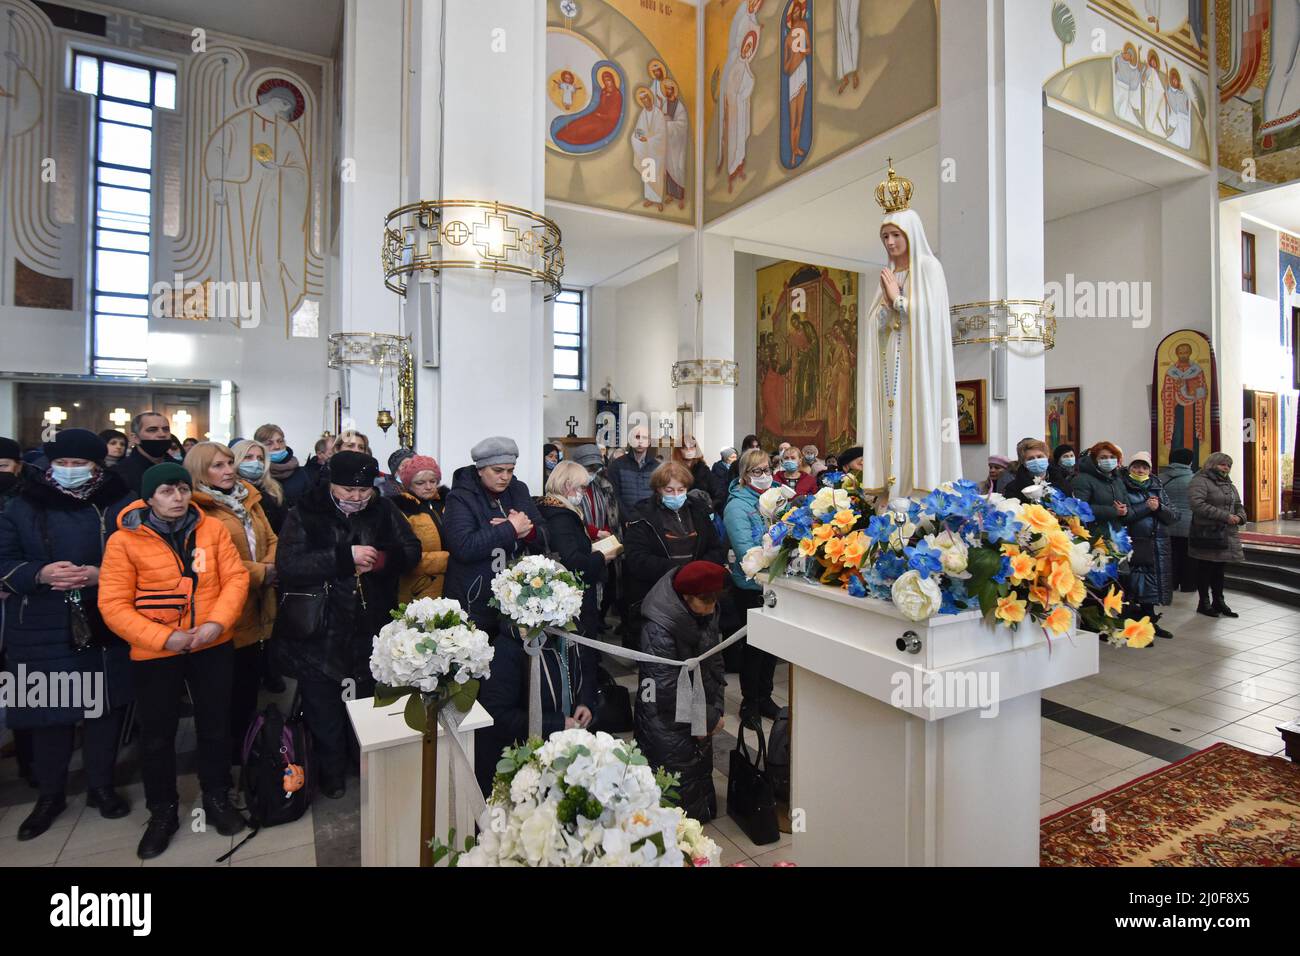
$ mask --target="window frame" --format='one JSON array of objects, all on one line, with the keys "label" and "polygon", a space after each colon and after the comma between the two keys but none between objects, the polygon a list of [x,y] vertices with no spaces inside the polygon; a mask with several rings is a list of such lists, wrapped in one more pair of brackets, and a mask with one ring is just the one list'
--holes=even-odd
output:
[{"label": "window frame", "polygon": [[1256,235],[1243,229],[1241,233],[1241,273],[1242,291],[1252,294],[1258,294],[1257,278]]},{"label": "window frame", "polygon": [[[562,288],[552,303],[577,307],[578,317],[577,345],[562,345],[557,343],[557,335],[574,335],[575,333],[557,331],[552,312],[551,348],[552,363],[551,374],[551,387],[553,391],[574,392],[583,392],[587,390],[586,360],[587,344],[587,315],[585,290],[578,288]],[[555,358],[558,352],[576,352],[577,362],[577,374],[562,374],[556,371]],[[573,382],[572,386],[558,384],[561,382]],[[576,302],[565,296],[576,296]]]}]

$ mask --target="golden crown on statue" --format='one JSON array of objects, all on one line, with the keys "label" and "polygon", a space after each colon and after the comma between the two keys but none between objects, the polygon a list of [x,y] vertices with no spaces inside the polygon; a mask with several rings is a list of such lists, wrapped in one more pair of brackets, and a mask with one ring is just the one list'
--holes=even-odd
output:
[{"label": "golden crown on statue", "polygon": [[913,185],[911,181],[896,174],[890,157],[888,161],[888,179],[877,186],[875,193],[876,201],[887,214],[907,210],[913,193]]}]

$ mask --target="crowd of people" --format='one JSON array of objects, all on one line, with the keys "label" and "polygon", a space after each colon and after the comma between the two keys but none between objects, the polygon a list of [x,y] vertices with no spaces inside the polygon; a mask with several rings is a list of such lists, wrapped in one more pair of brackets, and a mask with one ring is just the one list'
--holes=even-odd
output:
[{"label": "crowd of people", "polygon": [[[495,642],[496,657],[478,698],[495,723],[475,736],[480,783],[486,793],[501,749],[527,736],[529,663],[519,641],[495,639],[509,628],[490,598],[494,573],[526,552],[553,556],[587,585],[577,632],[676,661],[703,655],[744,624],[746,611],[761,605],[762,586],[745,575],[739,561],[768,531],[758,499],[775,486],[791,498],[815,493],[827,473],[861,470],[861,447],[822,457],[816,446],[785,443],[767,450],[753,434],[709,463],[693,438],[668,449],[651,448],[647,428],[633,427],[625,448],[545,446],[545,484],[536,497],[515,473],[520,451],[514,440],[496,435],[480,441],[446,486],[435,458],[400,448],[381,470],[363,433],[322,437],[305,465],[296,458],[281,427],[265,423],[248,440],[177,442],[164,415],[148,411],[133,418],[129,434],[69,428],[25,455],[12,439],[0,438],[0,615],[4,667],[101,680],[106,699],[95,714],[72,707],[14,708],[6,712],[23,772],[40,793],[17,838],[36,839],[66,810],[70,760],[79,727],[88,804],[109,819],[131,812],[113,779],[125,721],[135,722],[149,819],[137,851],[143,860],[163,854],[179,825],[175,736],[186,696],[194,716],[202,806],[220,834],[234,834],[246,824],[230,792],[246,729],[257,714],[259,690],[282,691],[294,679],[296,707],[312,737],[315,785],[326,798],[340,798],[359,759],[343,702],[372,694],[371,639],[400,604],[425,596],[454,598]],[[1223,599],[1223,565],[1241,558],[1237,530],[1246,518],[1223,453],[1193,472],[1190,452],[1176,451],[1159,476],[1147,451],[1128,456],[1111,441],[1080,451],[1026,438],[1014,460],[993,456],[981,490],[1032,500],[1049,484],[1090,504],[1097,523],[1126,529],[1134,544],[1124,586],[1129,605],[1156,621],[1176,590],[1199,590],[1201,614],[1235,616]],[[727,670],[739,673],[742,722],[776,717],[773,656],[742,641],[700,670],[708,702],[706,734],[697,737],[676,715],[677,668],[642,662],[638,678],[658,690],[648,701],[635,694],[635,735],[650,762],[680,775],[683,807],[701,821],[715,816],[712,739],[722,728]],[[543,731],[597,726],[601,655],[564,637],[550,637],[541,652]]]}]

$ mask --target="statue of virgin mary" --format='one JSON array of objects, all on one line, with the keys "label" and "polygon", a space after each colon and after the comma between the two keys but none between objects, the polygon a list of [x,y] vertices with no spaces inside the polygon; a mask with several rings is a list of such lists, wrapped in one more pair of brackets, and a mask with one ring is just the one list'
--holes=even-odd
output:
[{"label": "statue of virgin mary", "polygon": [[865,318],[862,342],[866,352],[860,404],[863,411],[863,484],[866,491],[876,494],[881,507],[893,498],[924,494],[941,484],[961,477],[954,362],[951,341],[948,292],[943,268],[931,250],[920,217],[908,208],[913,184],[895,174],[891,160],[887,181],[878,187],[875,197],[886,213],[879,231],[891,264],[880,275],[880,283]]}]

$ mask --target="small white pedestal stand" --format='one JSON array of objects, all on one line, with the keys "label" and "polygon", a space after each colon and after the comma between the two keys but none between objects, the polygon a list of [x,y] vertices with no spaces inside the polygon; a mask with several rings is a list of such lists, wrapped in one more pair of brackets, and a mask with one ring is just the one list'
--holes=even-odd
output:
[{"label": "small white pedestal stand", "polygon": [[1039,857],[1040,759],[1040,691],[1097,673],[1099,638],[1085,631],[1052,638],[1050,651],[1041,627],[1026,620],[1016,632],[986,625],[977,611],[937,617],[921,624],[908,621],[888,602],[852,597],[842,591],[791,577],[766,585],[768,605],[748,613],[749,642],[791,663],[791,810],[794,826],[792,860],[801,865],[972,866],[1037,866]]}]

